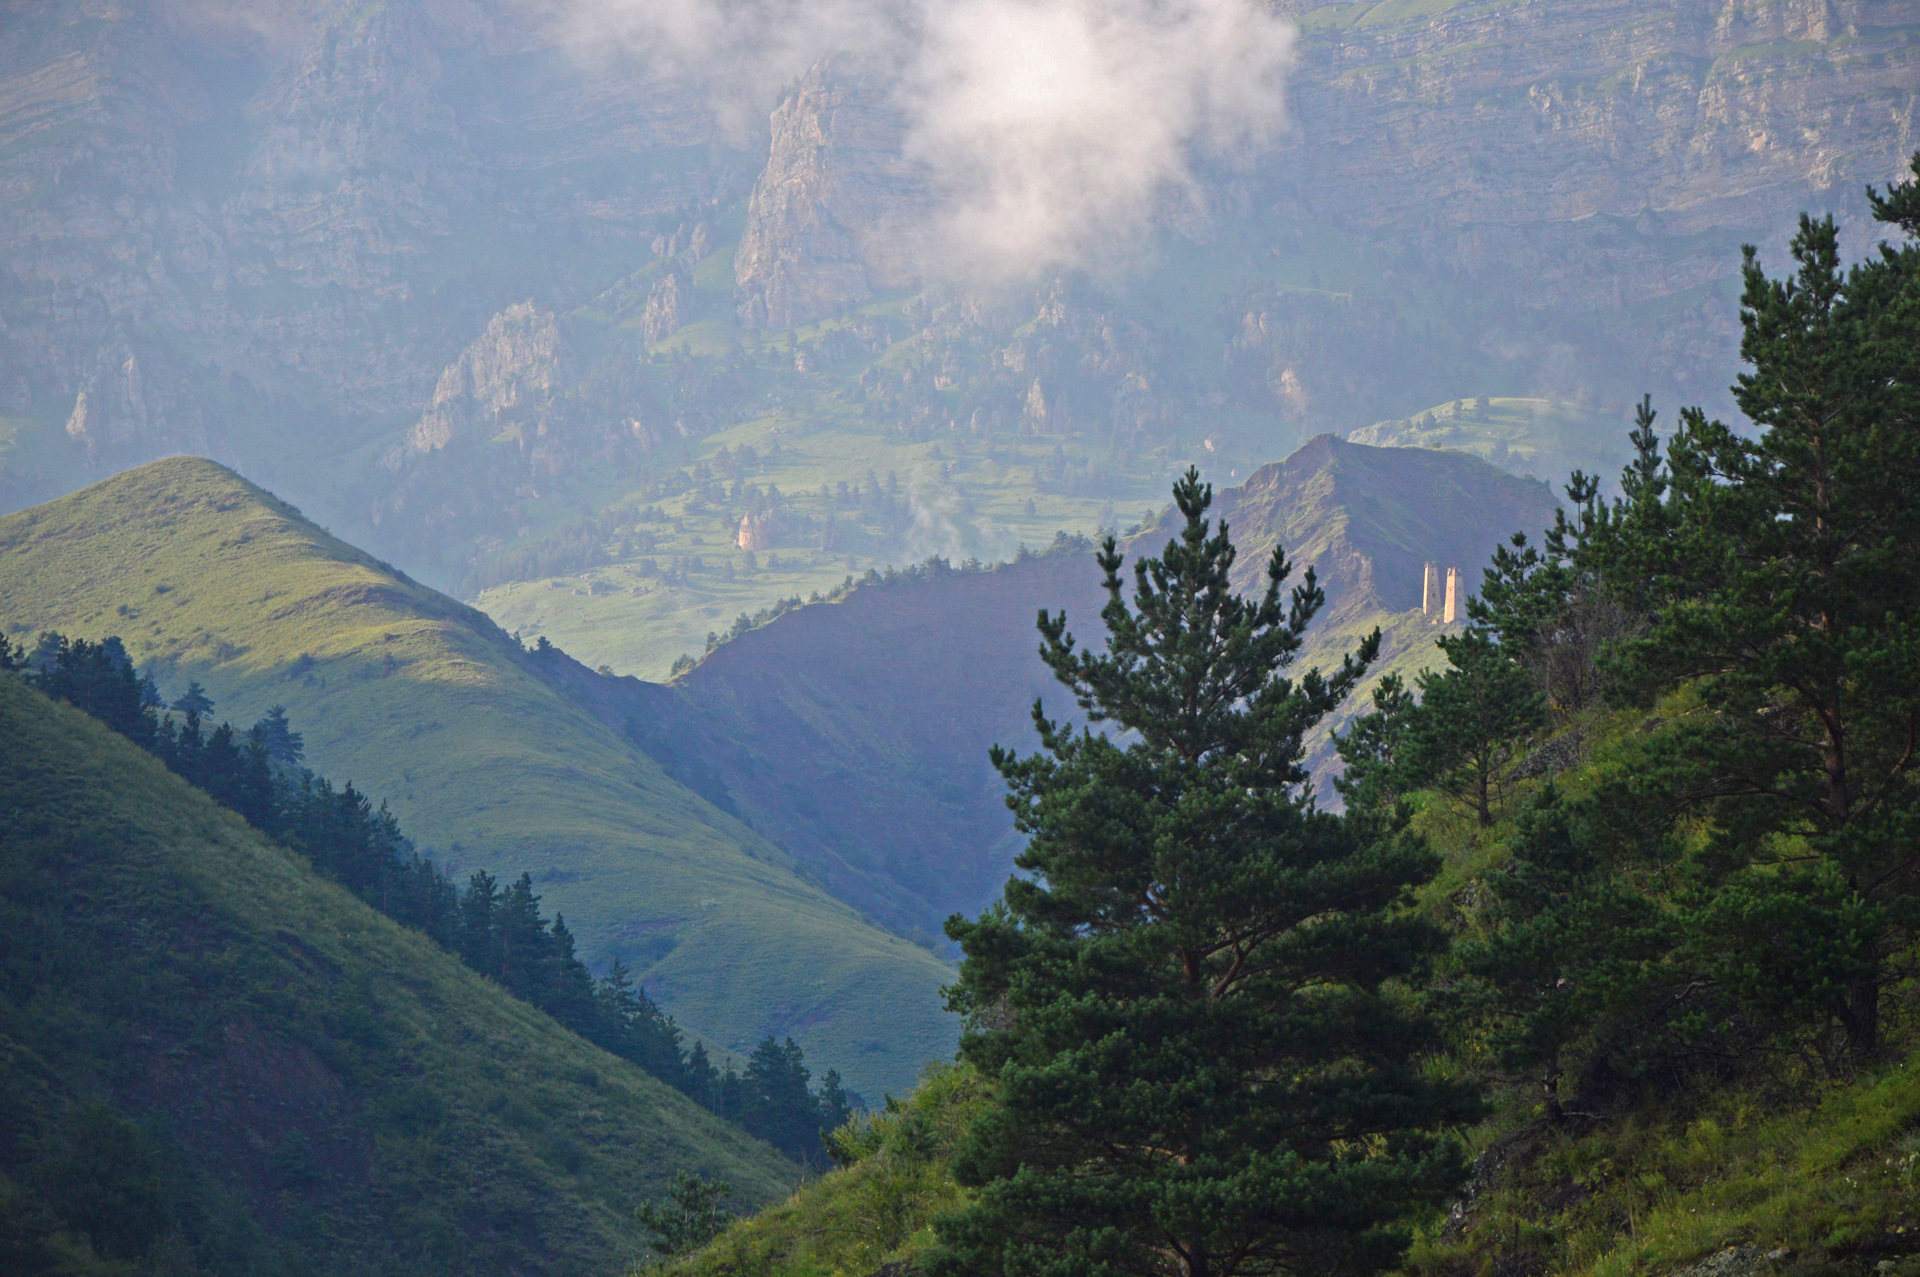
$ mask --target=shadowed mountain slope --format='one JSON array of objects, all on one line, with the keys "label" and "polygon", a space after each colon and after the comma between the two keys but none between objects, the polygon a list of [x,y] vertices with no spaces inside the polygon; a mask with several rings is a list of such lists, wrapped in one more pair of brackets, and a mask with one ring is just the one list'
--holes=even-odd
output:
[{"label": "shadowed mountain slope", "polygon": [[[171,1245],[173,1264],[138,1271],[570,1274],[608,1272],[643,1246],[632,1205],[656,1197],[679,1169],[724,1177],[759,1202],[781,1196],[798,1168],[638,1069],[591,1046],[331,883],[97,721],[0,674],[0,1074],[0,1214],[8,1272],[37,1272],[35,1233],[55,1224],[90,1233],[108,1257],[130,1260]],[[132,1266],[69,1266],[45,1271],[131,1274]]]},{"label": "shadowed mountain slope", "polygon": [[683,786],[578,702],[578,678],[604,683],[555,652],[529,653],[479,613],[420,585],[308,523],[295,510],[208,460],[181,457],[155,462],[63,499],[0,520],[0,623],[17,635],[49,628],[92,638],[115,633],[170,692],[197,678],[217,700],[216,716],[247,723],[276,703],[286,705],[317,770],[389,801],[409,834],[452,869],[532,874],[549,910],[563,913],[591,964],[621,956],[684,1025],[729,1049],[744,1049],[765,1033],[794,1035],[818,1070],[833,1065],[861,1093],[904,1088],[924,1061],[950,1051],[954,1030],[936,995],[949,970],[929,953],[875,927],[800,875],[773,845]]},{"label": "shadowed mountain slope", "polygon": [[[1261,581],[1273,546],[1283,545],[1298,574],[1312,566],[1327,594],[1330,617],[1358,611],[1400,613],[1421,608],[1424,563],[1460,569],[1463,588],[1478,588],[1480,568],[1512,531],[1535,533],[1549,521],[1555,503],[1548,485],[1516,477],[1465,452],[1365,446],[1323,434],[1308,441],[1284,461],[1260,467],[1241,486],[1220,491],[1214,511],[1232,526],[1239,554],[1233,578],[1243,590]],[[1176,525],[1164,518],[1147,543],[1174,532]]]},{"label": "shadowed mountain slope", "polygon": [[[860,586],[838,603],[796,609],[717,648],[688,676],[666,687],[623,681],[614,687],[637,738],[675,774],[791,852],[838,895],[909,933],[931,938],[947,913],[975,911],[998,892],[1018,846],[987,751],[996,742],[1026,750],[1034,744],[1027,711],[1038,695],[1056,716],[1073,708],[1036,655],[1035,613],[1065,609],[1081,641],[1099,641],[1102,593],[1091,547],[1083,543],[984,571],[926,570]],[[1240,552],[1235,583],[1254,586],[1276,541],[1288,547],[1298,582],[1312,565],[1330,600],[1313,631],[1302,663],[1332,665],[1377,624],[1386,632],[1380,671],[1430,664],[1434,623],[1420,612],[1423,562],[1459,567],[1463,590],[1478,582],[1478,568],[1510,531],[1539,528],[1551,517],[1550,491],[1463,453],[1373,448],[1323,436],[1217,496],[1215,511],[1229,522]],[[1158,553],[1173,528],[1167,518],[1132,541],[1135,553]],[[1324,740],[1312,758],[1323,775],[1332,758]]]}]

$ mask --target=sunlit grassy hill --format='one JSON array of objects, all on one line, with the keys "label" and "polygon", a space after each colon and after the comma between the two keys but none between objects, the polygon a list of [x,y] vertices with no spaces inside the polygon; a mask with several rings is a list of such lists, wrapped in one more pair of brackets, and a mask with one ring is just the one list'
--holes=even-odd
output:
[{"label": "sunlit grassy hill", "polygon": [[[133,1273],[131,1264],[83,1262],[85,1246],[47,1233],[89,1230],[108,1259],[133,1260],[156,1243],[174,1265],[139,1272],[298,1273],[608,1273],[644,1246],[631,1211],[682,1170],[730,1179],[750,1201],[779,1197],[799,1172],[776,1153],[626,1062],[596,1049],[331,883],[99,723],[1,673],[0,680],[0,1220],[0,1266],[17,1273]],[[48,1248],[69,1253],[67,1266],[44,1270],[33,1257]]]},{"label": "sunlit grassy hill", "polygon": [[948,1053],[954,1034],[936,993],[949,970],[926,951],[882,930],[802,877],[773,846],[666,775],[650,758],[546,676],[562,658],[529,655],[481,614],[412,581],[307,522],[293,509],[207,460],[179,456],[132,470],[65,498],[0,520],[0,624],[17,637],[50,628],[80,636],[121,635],[135,662],[151,667],[170,696],[197,678],[217,700],[216,716],[243,722],[284,703],[316,769],[391,802],[406,831],[446,865],[510,875],[530,870],[549,910],[564,913],[590,963],[621,956],[673,1013],[720,1048],[742,1050],[766,1033],[795,1035],[817,1069],[836,1066],[865,1095],[906,1085],[925,1061]]}]

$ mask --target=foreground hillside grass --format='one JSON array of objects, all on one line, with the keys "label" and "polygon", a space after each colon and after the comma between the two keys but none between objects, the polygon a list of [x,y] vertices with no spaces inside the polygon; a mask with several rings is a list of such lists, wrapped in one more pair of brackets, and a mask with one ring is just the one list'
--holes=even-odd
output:
[{"label": "foreground hillside grass", "polygon": [[616,730],[574,701],[485,616],[415,583],[302,519],[296,511],[212,462],[181,456],[143,466],[50,504],[0,519],[0,626],[19,637],[47,628],[93,638],[119,633],[136,663],[153,666],[170,694],[197,678],[217,700],[216,715],[244,722],[284,703],[317,770],[389,801],[408,832],[446,866],[513,876],[530,870],[550,912],[563,913],[589,963],[622,957],[673,1014],[721,1048],[741,1052],[767,1033],[795,1036],[818,1071],[837,1066],[850,1086],[868,1096],[909,1085],[923,1061],[949,1052],[954,1032],[937,995],[950,970],[926,951],[880,929],[796,874],[777,849],[670,778]]},{"label": "foreground hillside grass", "polygon": [[137,1122],[162,1165],[174,1239],[220,1272],[608,1272],[643,1246],[631,1211],[682,1170],[729,1178],[750,1201],[778,1196],[799,1172],[776,1153],[630,1065],[591,1046],[335,886],[91,718],[0,674],[0,829],[0,1192],[1,1240],[19,1240],[22,1192],[46,1183],[86,1105],[103,1102]]},{"label": "foreground hillside grass", "polygon": [[[1854,1077],[1833,1078],[1802,1060],[1781,1059],[1730,1084],[1703,1083],[1681,1093],[1652,1084],[1630,1102],[1556,1128],[1545,1120],[1532,1085],[1494,1086],[1495,1114],[1463,1137],[1475,1159],[1473,1176],[1453,1213],[1420,1221],[1403,1272],[1412,1277],[1533,1277],[1536,1273],[1618,1277],[1679,1273],[1711,1262],[1693,1277],[1810,1277],[1920,1274],[1920,1055],[1909,1023],[1886,1063]],[[863,1277],[894,1263],[909,1275],[933,1238],[932,1222],[967,1199],[947,1167],[958,1135],[987,1102],[990,1084],[962,1066],[935,1071],[906,1104],[874,1122],[860,1160],[729,1229],[708,1248],[667,1266],[675,1277]],[[1421,909],[1459,926],[1481,879],[1501,868],[1507,820],[1481,831],[1465,811],[1432,794],[1420,795],[1415,825],[1444,856],[1444,870],[1420,895]],[[1564,790],[1585,793],[1622,755],[1622,745],[1645,729],[1644,715],[1587,716],[1575,725],[1588,761],[1557,780]],[[1514,802],[1543,782],[1531,779],[1512,786]]]},{"label": "foreground hillside grass", "polygon": [[989,1084],[968,1065],[936,1065],[910,1097],[863,1123],[860,1118],[836,1134],[842,1157],[857,1161],[797,1190],[787,1200],[737,1222],[706,1248],[667,1263],[663,1271],[676,1277],[865,1277],[876,1272],[910,1270],[934,1239],[933,1219],[966,1203],[968,1192],[953,1181],[948,1163],[968,1124],[983,1110],[990,1096]]},{"label": "foreground hillside grass", "polygon": [[[1533,1083],[1496,1090],[1500,1111],[1470,1138],[1479,1160],[1460,1216],[1429,1227],[1410,1256],[1409,1269],[1426,1277],[1546,1272],[1614,1277],[1675,1271],[1737,1247],[1716,1262],[1729,1274],[1920,1273],[1920,1053],[1913,1023],[1893,1019],[1887,1062],[1855,1077],[1835,1077],[1815,1060],[1782,1053],[1772,1060],[1747,1061],[1733,1083],[1700,1082],[1680,1091],[1651,1078],[1638,1093],[1557,1129],[1546,1121]],[[1443,871],[1422,893],[1422,907],[1450,926],[1472,928],[1484,878],[1503,869],[1514,809],[1547,781],[1537,778],[1510,783],[1501,820],[1482,831],[1461,806],[1432,794],[1420,795],[1414,826],[1445,857]],[[1563,725],[1557,745],[1583,761],[1552,782],[1569,795],[1585,795],[1632,763],[1636,738],[1691,704],[1681,695],[1654,712],[1588,712]]]},{"label": "foreground hillside grass", "polygon": [[[1472,1138],[1482,1168],[1461,1225],[1427,1220],[1403,1271],[1422,1277],[1485,1277],[1508,1273],[1586,1274],[1607,1277],[1675,1272],[1734,1248],[1728,1272],[1820,1275],[1920,1272],[1920,1144],[1920,1055],[1911,1055],[1867,1078],[1793,1092],[1742,1089],[1652,1109],[1594,1129],[1553,1133],[1522,1107],[1510,1107]],[[955,1139],[985,1102],[987,1084],[963,1066],[936,1072],[899,1111],[877,1119],[868,1155],[732,1227],[706,1249],[666,1265],[673,1277],[864,1277],[896,1263],[909,1273],[933,1239],[932,1220],[967,1200],[947,1169]]]}]

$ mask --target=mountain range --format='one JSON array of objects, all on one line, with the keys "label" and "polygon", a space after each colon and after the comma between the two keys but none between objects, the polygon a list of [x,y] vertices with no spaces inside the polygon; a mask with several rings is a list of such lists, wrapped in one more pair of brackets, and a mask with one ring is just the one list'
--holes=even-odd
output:
[{"label": "mountain range", "polygon": [[[791,610],[721,645],[667,686],[620,681],[638,707],[639,740],[686,784],[741,817],[807,866],[835,894],[912,935],[930,939],[952,912],[975,914],[999,893],[1018,846],[1002,783],[987,759],[994,743],[1024,751],[1036,744],[1028,714],[1038,698],[1055,718],[1078,713],[1037,656],[1036,612],[1065,612],[1082,643],[1099,645],[1104,594],[1090,543],[1065,540],[1051,550],[990,568],[959,570],[943,563],[862,584],[835,603]],[[1462,597],[1495,547],[1514,531],[1536,531],[1550,522],[1553,500],[1545,485],[1522,480],[1461,452],[1366,447],[1323,436],[1217,494],[1214,514],[1230,527],[1239,553],[1233,583],[1244,591],[1260,587],[1271,550],[1283,545],[1295,567],[1290,586],[1313,569],[1328,598],[1298,662],[1330,669],[1375,626],[1385,634],[1378,672],[1415,670],[1443,662],[1431,641],[1442,618],[1422,611],[1425,564],[1460,570]],[[1175,530],[1172,511],[1129,539],[1129,557],[1158,552]],[[1333,768],[1329,737],[1321,735],[1311,760],[1324,779]]]},{"label": "mountain range", "polygon": [[[900,1089],[955,1039],[937,992],[951,977],[939,928],[948,914],[984,908],[1009,872],[1017,844],[987,748],[1031,744],[1028,708],[1037,696],[1067,712],[1035,652],[1034,613],[1065,608],[1083,639],[1097,642],[1101,593],[1089,543],[1072,539],[1000,567],[932,565],[862,582],[832,601],[792,608],[720,645],[670,685],[596,672],[554,646],[525,646],[487,618],[325,533],[283,502],[209,461],[178,457],[141,467],[47,505],[0,519],[0,626],[24,640],[43,630],[122,638],[131,657],[166,689],[198,681],[242,723],[284,704],[317,768],[386,801],[428,855],[453,872],[528,873],[596,968],[618,957],[687,1028],[717,1050],[743,1053],[765,1035],[792,1036],[862,1096]],[[1435,616],[1422,613],[1422,569],[1429,560],[1471,574],[1508,532],[1543,526],[1553,505],[1548,490],[1464,453],[1353,445],[1324,436],[1217,497],[1242,551],[1235,583],[1251,587],[1276,542],[1321,579],[1330,600],[1302,661],[1327,665],[1377,625],[1386,632],[1381,671],[1433,664]],[[1149,553],[1170,529],[1159,515],[1130,545]],[[1310,762],[1328,776],[1331,739],[1320,737]]]},{"label": "mountain range", "polygon": [[[0,171],[9,218],[0,238],[0,505],[16,508],[169,451],[212,454],[413,572],[599,663],[654,678],[735,614],[927,554],[990,559],[1125,520],[1189,460],[1232,482],[1320,431],[1448,440],[1540,477],[1617,465],[1627,405],[1643,391],[1723,408],[1740,242],[1777,243],[1801,209],[1831,210],[1864,246],[1863,184],[1891,179],[1914,146],[1916,23],[1897,0],[1531,5],[1482,0],[1279,6],[1296,24],[1285,127],[1263,147],[1192,163],[1119,264],[1056,263],[994,289],[957,275],[924,230],[934,195],[904,151],[910,123],[885,62],[833,52],[725,104],[701,67],[583,26],[594,7],[557,0],[310,0],[234,5],[128,0],[48,7],[17,0],[0,19]],[[752,562],[738,532],[748,515],[763,521]]]}]

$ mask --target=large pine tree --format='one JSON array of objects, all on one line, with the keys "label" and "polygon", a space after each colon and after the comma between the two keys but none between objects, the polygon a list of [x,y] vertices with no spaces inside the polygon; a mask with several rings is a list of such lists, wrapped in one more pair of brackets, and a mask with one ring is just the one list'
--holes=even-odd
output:
[{"label": "large pine tree", "polygon": [[1276,549],[1259,596],[1241,598],[1228,583],[1234,553],[1225,526],[1209,531],[1210,491],[1191,470],[1173,491],[1187,524],[1161,556],[1136,563],[1132,605],[1123,596],[1120,555],[1110,537],[1098,555],[1108,593],[1106,652],[1078,649],[1062,615],[1040,617],[1044,658],[1090,719],[1111,731],[1076,731],[1033,711],[1044,750],[1027,758],[994,751],[1027,845],[1001,908],[948,927],[967,955],[951,1000],[970,1019],[962,1053],[998,1083],[998,1105],[972,1130],[956,1161],[956,1175],[979,1190],[967,1211],[943,1221],[932,1268],[940,1274],[1138,1274],[1220,1277],[1275,1273],[1368,1273],[1392,1263],[1403,1249],[1399,1220],[1453,1185],[1458,1155],[1440,1130],[1474,1110],[1469,1092],[1426,1076],[1418,1063],[1431,1031],[1388,986],[1426,960],[1438,937],[1402,909],[1410,888],[1435,871],[1432,855],[1407,841],[1362,839],[1358,826],[1315,808],[1308,793],[1302,740],[1350,691],[1377,650],[1377,635],[1330,677],[1286,673],[1324,596],[1311,574],[1283,600],[1289,565]]},{"label": "large pine tree", "polygon": [[[1843,269],[1834,222],[1804,218],[1790,248],[1796,269],[1786,278],[1770,278],[1747,249],[1742,354],[1750,367],[1733,390],[1751,432],[1688,411],[1668,450],[1664,518],[1623,542],[1621,573],[1647,582],[1653,621],[1644,636],[1621,646],[1615,674],[1653,690],[1688,684],[1700,706],[1663,742],[1673,774],[1665,788],[1704,800],[1712,818],[1709,843],[1697,861],[1713,892],[1701,924],[1723,939],[1718,979],[1832,1018],[1858,1057],[1874,1054],[1880,1039],[1879,991],[1893,974],[1886,960],[1920,929],[1920,628],[1920,269],[1920,247],[1891,247],[1851,270]],[[1874,201],[1880,219],[1914,231],[1915,187],[1909,183]]]}]

